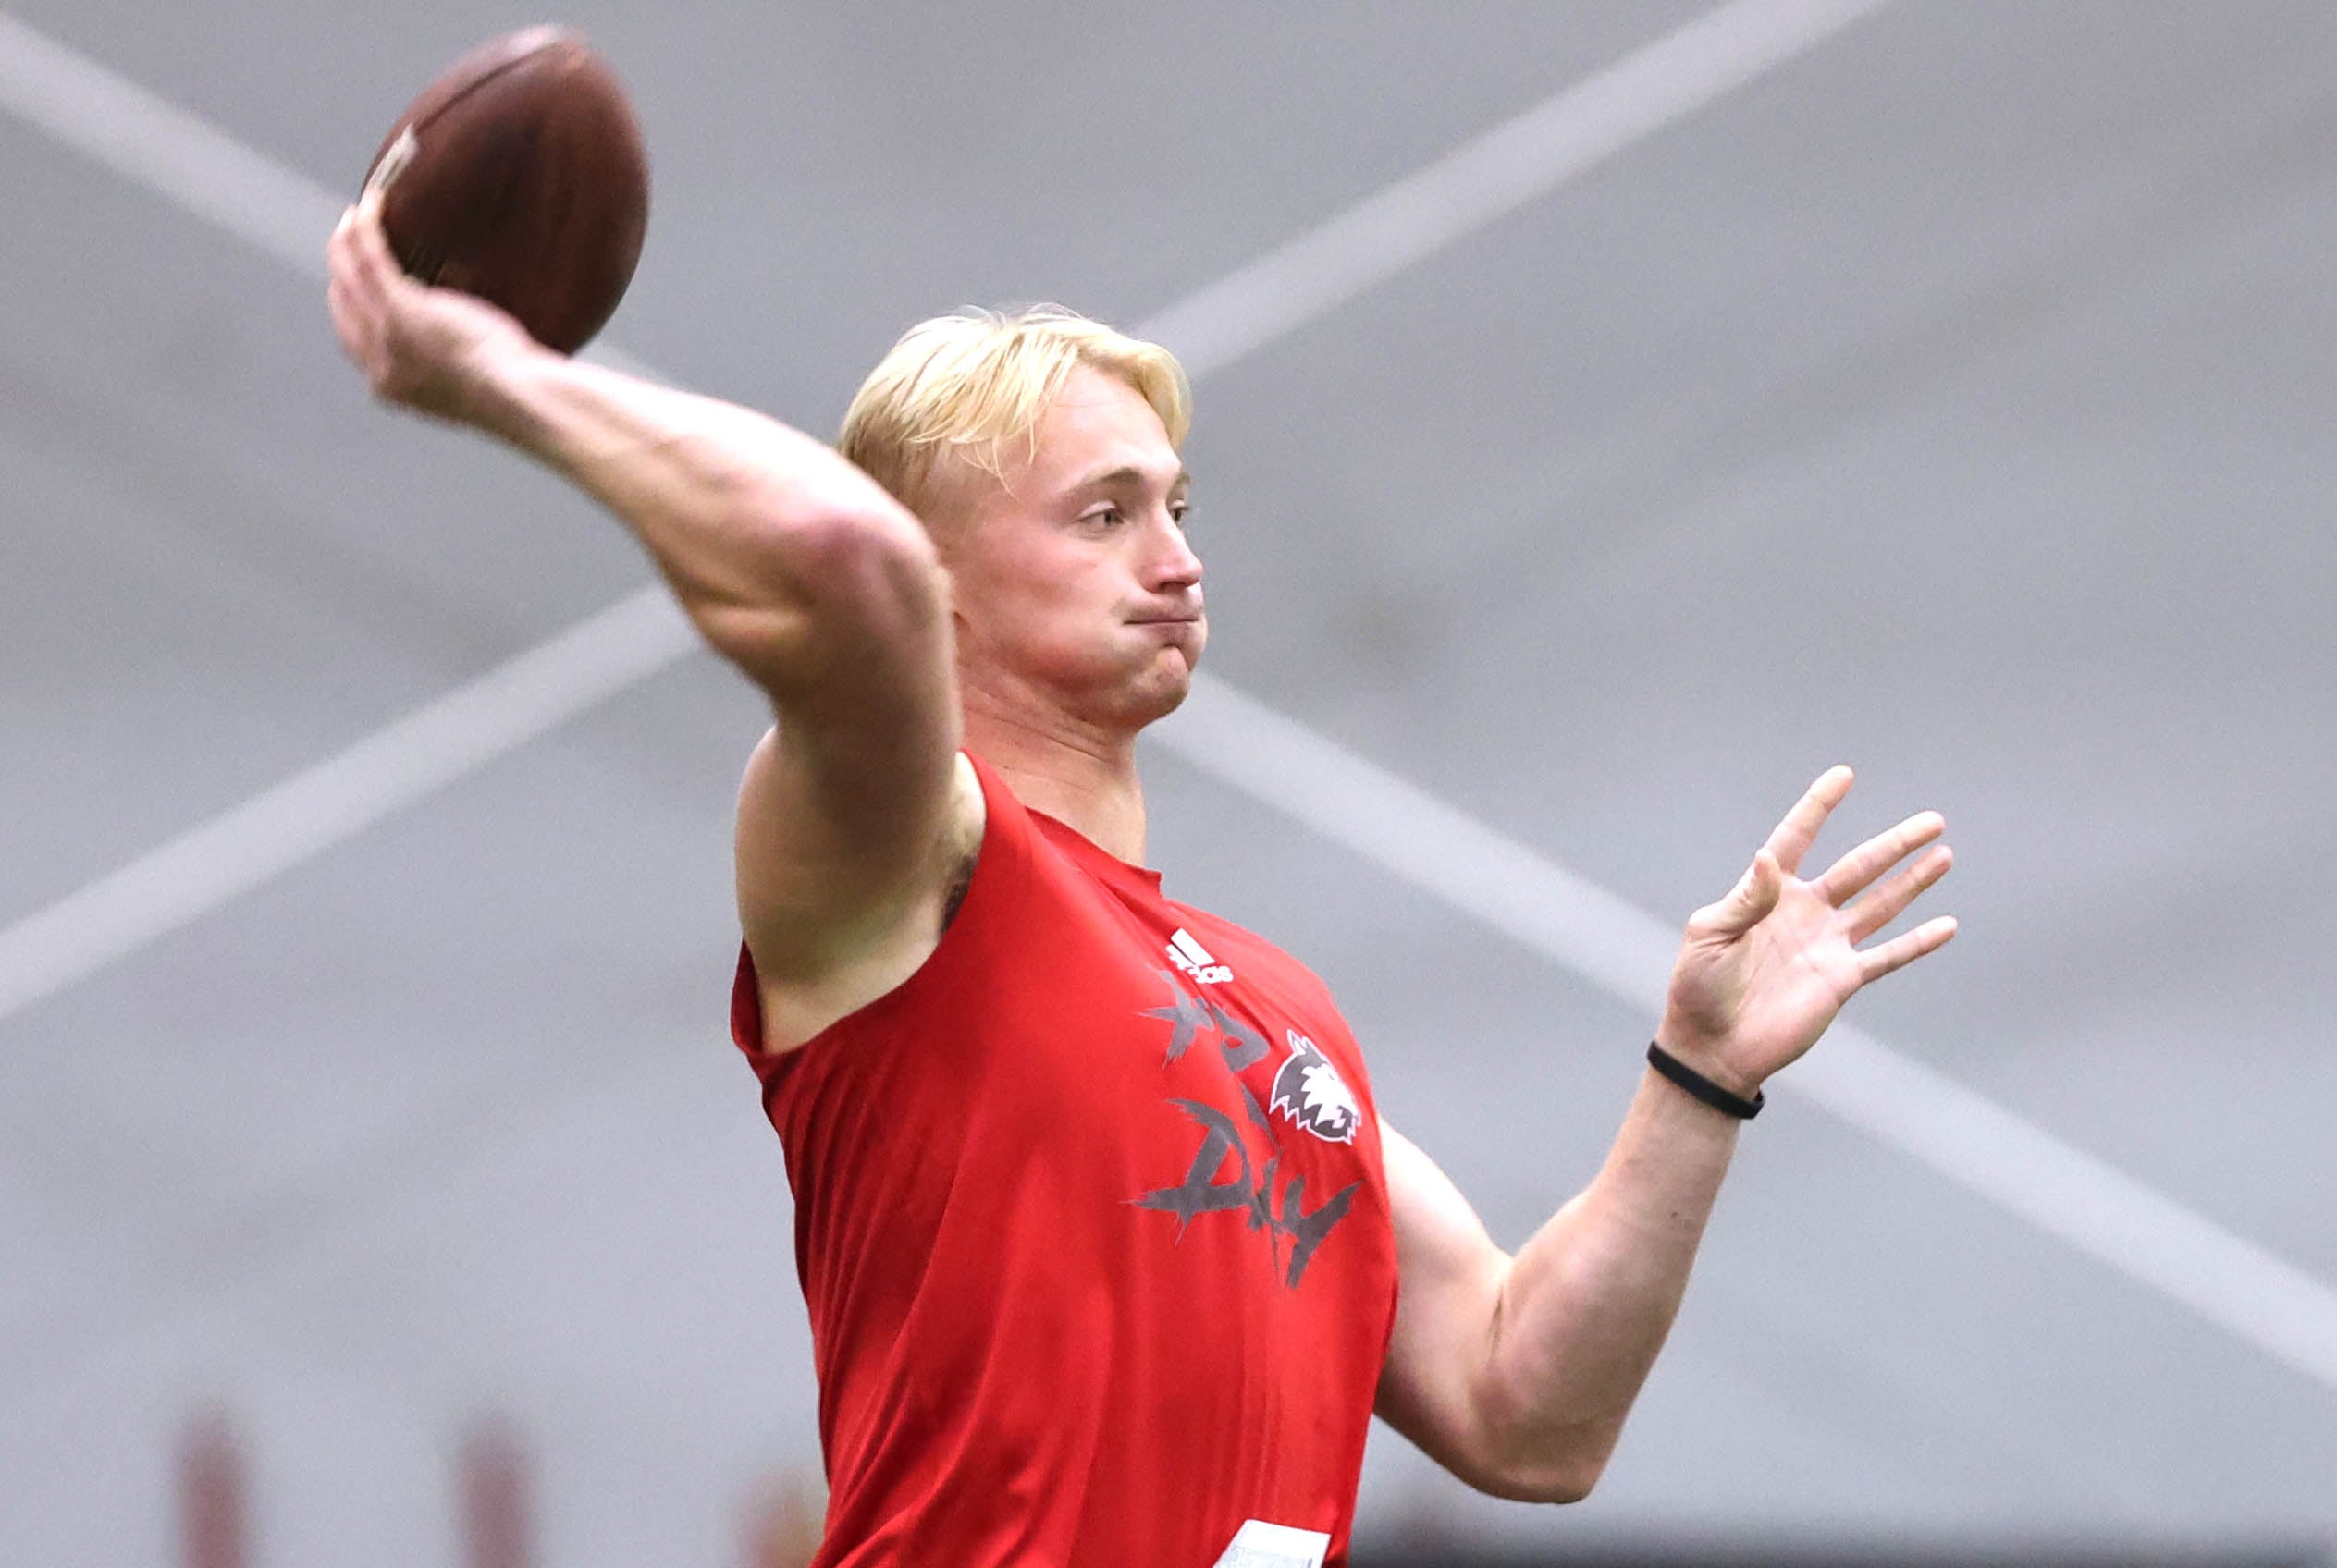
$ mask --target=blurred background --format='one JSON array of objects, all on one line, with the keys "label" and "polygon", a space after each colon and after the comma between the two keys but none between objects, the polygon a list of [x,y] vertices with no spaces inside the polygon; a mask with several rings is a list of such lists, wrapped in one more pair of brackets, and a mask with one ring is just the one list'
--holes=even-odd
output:
[{"label": "blurred background", "polygon": [[[1214,687],[1152,756],[1153,855],[1175,894],[1261,928],[1328,977],[1371,1056],[1379,1101],[1515,1245],[1593,1171],[1642,1067],[1649,931],[1720,892],[1809,777],[1838,759],[1862,769],[1834,844],[1930,805],[1950,818],[1959,941],[1854,1006],[1856,1027],[1781,1081],[1746,1140],[1679,1325],[1600,1491],[1566,1510],[1476,1498],[1381,1429],[1362,1479],[1358,1562],[2328,1562],[2337,1537],[2337,652],[2333,652],[2337,13],[2323,4],[1851,0],[1705,4],[624,5],[570,6],[636,93],[656,177],[647,251],[610,338],[665,375],[830,434],[858,378],[908,322],[959,304],[1051,300],[1162,333],[1198,370],[1195,537],[1209,566]],[[461,49],[539,16],[449,0],[367,7],[265,0],[13,0],[0,15],[0,1560],[11,1563],[784,1563],[818,1513],[815,1397],[781,1154],[729,1041],[731,793],[763,717],[744,686],[647,610],[575,627],[648,582],[637,552],[583,500],[480,442],[383,415],[338,360],[321,301],[322,239],[400,106]],[[1580,917],[1531,930],[1339,820],[1392,774]],[[1301,734],[1325,766],[1277,775],[1244,738]]]}]

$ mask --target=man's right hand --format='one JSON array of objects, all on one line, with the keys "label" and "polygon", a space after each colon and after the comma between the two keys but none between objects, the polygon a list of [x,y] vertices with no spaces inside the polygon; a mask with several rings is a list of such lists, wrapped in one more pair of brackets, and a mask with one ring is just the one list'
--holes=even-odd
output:
[{"label": "man's right hand", "polygon": [[432,417],[464,423],[479,423],[486,405],[483,391],[498,361],[551,352],[531,339],[514,318],[496,306],[457,290],[425,285],[407,276],[395,260],[381,225],[379,192],[369,190],[358,205],[348,210],[328,242],[328,304],[345,354],[363,372],[376,398]]}]

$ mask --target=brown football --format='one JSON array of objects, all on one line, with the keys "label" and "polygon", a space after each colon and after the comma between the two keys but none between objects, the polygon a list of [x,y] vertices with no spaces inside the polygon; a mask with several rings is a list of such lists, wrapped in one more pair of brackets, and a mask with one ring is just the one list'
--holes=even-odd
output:
[{"label": "brown football", "polygon": [[572,353],[605,325],[633,277],[646,231],[648,189],[646,152],[629,99],[607,63],[572,30],[542,25],[491,40],[460,57],[424,90],[392,127],[368,170],[367,184],[383,190],[383,222],[393,251],[409,275],[489,300],[512,313],[540,343]]}]

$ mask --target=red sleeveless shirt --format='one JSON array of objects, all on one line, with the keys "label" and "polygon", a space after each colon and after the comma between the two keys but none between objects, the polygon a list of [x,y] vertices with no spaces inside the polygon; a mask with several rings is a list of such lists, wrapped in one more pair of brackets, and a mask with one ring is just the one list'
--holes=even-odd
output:
[{"label": "red sleeveless shirt", "polygon": [[1367,1429],[1396,1308],[1396,1268],[1377,1120],[1359,1052],[1321,980],[1264,939],[1162,895],[1158,875],[1117,861],[1061,823],[1030,812],[978,760],[988,823],[969,889],[934,953],[905,984],[788,1054],[764,1053],[754,969],[743,953],[733,1000],[733,1034],[758,1074],[794,1195],[797,1261],[813,1334],[830,1501],[818,1568],[1209,1567],[1250,1520],[1330,1537],[1330,1562],[1344,1562]]}]

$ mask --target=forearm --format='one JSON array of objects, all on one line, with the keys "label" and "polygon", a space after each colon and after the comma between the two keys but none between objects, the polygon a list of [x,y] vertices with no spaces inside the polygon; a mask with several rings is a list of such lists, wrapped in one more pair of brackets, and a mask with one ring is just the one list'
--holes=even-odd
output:
[{"label": "forearm", "polygon": [[1523,1470],[1593,1476],[1604,1463],[1675,1318],[1703,1233],[1734,1151],[1740,1122],[1698,1102],[1651,1072],[1645,1074],[1604,1167],[1589,1187],[1556,1214],[1519,1251],[1504,1277],[1494,1309],[1483,1391],[1504,1450]]},{"label": "forearm", "polygon": [[527,347],[498,351],[475,369],[468,422],[542,461],[599,500],[634,532],[709,641],[756,676],[781,673],[758,668],[780,656],[791,628],[815,610],[828,578],[875,564],[908,580],[898,585],[916,597],[939,591],[929,542],[913,516],[831,447],[768,416],[731,404]]},{"label": "forearm", "polygon": [[[1605,1165],[1590,1188],[1557,1214],[1513,1258],[1500,1252],[1452,1183],[1416,1147],[1385,1130],[1403,1283],[1382,1390],[1382,1412],[1466,1480],[1504,1496],[1568,1501],[1592,1488],[1669,1329],[1738,1136],[1738,1120],[1649,1071]],[[1851,851],[1813,882],[1797,870],[1823,822],[1851,786],[1847,767],[1824,773],[1780,824],[1730,894],[1690,916],[1658,1038],[1674,1060],[1721,1091],[1721,1100],[1753,1098],[1768,1078],[1808,1050],[1851,994],[1949,941],[1956,922],[1943,916],[1875,946],[1860,949],[1946,872],[1950,863],[1937,814],[1922,812]]]}]

